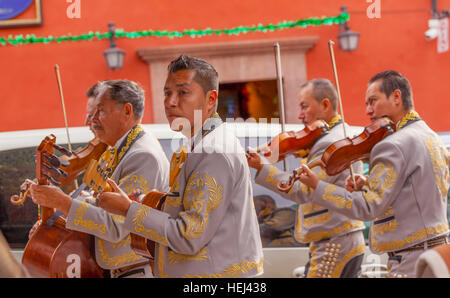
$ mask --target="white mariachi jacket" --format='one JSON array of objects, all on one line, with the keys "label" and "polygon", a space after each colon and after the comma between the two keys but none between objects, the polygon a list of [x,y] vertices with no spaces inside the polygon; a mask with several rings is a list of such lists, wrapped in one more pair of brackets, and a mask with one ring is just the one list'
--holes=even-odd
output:
[{"label": "white mariachi jacket", "polygon": [[215,128],[203,134],[199,143],[195,138],[193,152],[189,152],[179,169],[179,174],[175,176],[177,166],[170,167],[173,180],[171,187],[173,195],[167,198],[161,211],[133,202],[125,219],[125,226],[132,232],[157,242],[155,261],[155,274],[160,277],[251,277],[263,273],[263,256],[259,228],[253,203],[251,178],[244,151],[238,139],[226,129],[226,125],[211,117],[203,127],[216,120]]},{"label": "white mariachi jacket", "polygon": [[322,181],[318,185],[312,196],[312,202],[341,213],[349,217],[367,221],[371,220],[370,239],[370,247],[373,252],[379,253],[395,251],[409,247],[435,237],[448,234],[449,226],[446,215],[447,209],[447,194],[449,186],[449,154],[439,138],[419,117],[416,112],[412,111],[405,116],[399,124],[396,132],[386,137],[374,146],[370,155],[370,173],[366,184],[361,191],[350,193],[341,187]]}]

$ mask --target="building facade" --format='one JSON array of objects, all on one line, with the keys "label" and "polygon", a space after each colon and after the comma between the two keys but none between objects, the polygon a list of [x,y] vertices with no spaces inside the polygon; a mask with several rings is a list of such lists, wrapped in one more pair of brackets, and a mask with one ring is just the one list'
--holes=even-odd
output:
[{"label": "building facade", "polygon": [[[307,80],[322,77],[334,80],[328,45],[329,39],[336,42],[334,49],[346,121],[353,125],[365,126],[370,123],[365,114],[364,96],[368,80],[377,72],[390,69],[398,70],[410,80],[413,90],[416,110],[435,131],[450,131],[448,104],[450,69],[450,52],[437,53],[437,40],[426,40],[425,35],[432,12],[431,0],[322,0],[316,1],[284,0],[270,1],[266,0],[192,1],[175,0],[167,1],[153,0],[143,1],[97,0],[51,1],[34,1],[26,11],[14,18],[18,20],[37,17],[36,5],[41,4],[42,24],[0,28],[0,37],[6,38],[33,34],[37,37],[85,36],[90,32],[108,32],[108,22],[114,22],[116,27],[126,32],[138,32],[151,29],[171,32],[195,29],[230,29],[261,24],[265,25],[316,17],[340,15],[342,6],[346,6],[350,17],[348,24],[351,30],[361,33],[357,49],[350,52],[342,51],[337,45],[338,25],[322,25],[232,34],[208,34],[204,36],[116,38],[116,45],[126,52],[123,69],[112,71],[107,66],[102,52],[109,48],[109,38],[56,42],[41,42],[13,45],[9,43],[0,44],[1,102],[0,131],[8,131],[60,127],[65,126],[54,66],[59,64],[69,127],[84,125],[86,100],[85,93],[90,86],[100,80],[125,78],[139,82],[146,91],[147,101],[143,123],[166,123],[163,108],[163,88],[168,62],[183,52],[204,58],[213,64],[219,72],[224,89],[242,88],[237,97],[241,102],[240,114],[235,114],[233,98],[222,109],[236,116],[277,117],[279,113],[269,111],[277,108],[276,93],[270,87],[277,78],[273,45],[278,42],[280,46],[286,119],[288,123],[297,123],[297,109],[296,96],[300,85]],[[438,10],[450,9],[450,0],[437,0]],[[259,99],[252,100],[252,92],[260,94]]]}]

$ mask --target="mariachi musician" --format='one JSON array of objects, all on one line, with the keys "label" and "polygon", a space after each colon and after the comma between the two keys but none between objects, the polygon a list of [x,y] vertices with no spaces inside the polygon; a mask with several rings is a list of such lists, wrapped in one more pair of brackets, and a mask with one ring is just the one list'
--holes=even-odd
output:
[{"label": "mariachi musician", "polygon": [[[138,189],[141,193],[146,193],[155,188],[164,191],[168,191],[169,163],[161,146],[155,137],[149,132],[145,131],[140,123],[143,116],[145,98],[144,93],[140,86],[134,82],[126,80],[109,80],[97,83],[87,93],[89,99],[86,123],[100,140],[110,146],[100,158],[98,164],[109,177],[118,183],[119,187],[129,195]],[[98,265],[102,268],[110,271],[112,277],[148,277],[152,275],[148,260],[134,252],[130,246],[130,233],[124,226],[124,217],[111,215],[95,205],[95,200],[82,194],[73,200],[56,186],[37,185],[33,183],[30,188],[32,198],[35,203],[45,207],[56,208],[66,215],[66,228],[90,234],[95,236],[95,252]]]},{"label": "mariachi musician", "polygon": [[218,73],[208,62],[199,58],[182,55],[169,64],[168,74],[164,88],[166,116],[173,130],[181,131],[187,138],[187,144],[174,153],[171,162],[171,173],[170,177],[171,195],[166,198],[162,212],[131,200],[111,183],[115,192],[104,192],[99,197],[99,205],[110,212],[125,216],[125,225],[131,232],[156,242],[155,263],[155,274],[159,277],[253,277],[263,273],[263,254],[258,224],[252,198],[252,188],[250,172],[245,157],[245,153],[239,141],[222,121],[216,112],[218,96]]},{"label": "mariachi musician", "polygon": [[312,204],[319,205],[352,218],[371,222],[370,237],[370,249],[377,254],[387,253],[389,257],[388,264],[389,277],[415,277],[415,265],[419,255],[427,249],[447,242],[449,227],[446,215],[449,180],[449,154],[436,133],[431,130],[414,109],[412,92],[408,79],[396,71],[385,71],[375,75],[370,79],[366,93],[366,113],[372,121],[385,115],[396,124],[396,131],[376,144],[370,152],[370,172],[368,178],[357,174],[354,181],[347,179],[346,188],[322,180],[306,166],[302,166],[304,172],[299,177],[300,181],[315,191],[307,198]]},{"label": "mariachi musician", "polygon": [[[334,211],[316,204],[310,203],[308,199],[311,195],[312,190],[303,184],[296,182],[288,193],[281,192],[277,187],[280,181],[286,180],[289,174],[272,165],[264,163],[260,155],[256,153],[249,153],[248,158],[249,166],[258,170],[255,179],[256,183],[276,192],[285,198],[298,204],[297,215],[295,227],[295,239],[302,243],[309,244],[309,251],[310,257],[306,266],[305,276],[309,278],[322,277],[357,277],[361,270],[361,265],[365,247],[364,237],[362,231],[365,227],[362,221],[351,219]],[[299,119],[307,126],[318,120],[324,120],[328,125],[328,131],[324,132],[315,142],[306,158],[301,161],[309,161],[319,158],[328,146],[336,141],[344,138],[343,127],[349,128],[337,112],[338,100],[338,95],[332,83],[326,79],[314,79],[301,85],[298,97],[300,110]],[[335,176],[328,176],[322,167],[316,167],[312,170],[318,175],[319,179],[338,185],[344,186],[349,169]],[[354,171],[362,171],[362,166],[360,162],[353,165]]]}]

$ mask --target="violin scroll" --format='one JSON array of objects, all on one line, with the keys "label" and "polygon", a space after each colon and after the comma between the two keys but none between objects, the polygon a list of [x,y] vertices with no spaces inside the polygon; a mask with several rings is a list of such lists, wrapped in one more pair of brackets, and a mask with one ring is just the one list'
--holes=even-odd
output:
[{"label": "violin scroll", "polygon": [[[281,181],[277,184],[277,188],[281,191],[287,193],[291,190],[294,184],[297,180],[299,180],[300,176],[304,171],[302,167],[296,168],[298,169],[293,170],[292,175],[290,175],[287,181]],[[321,159],[316,159],[307,164],[308,167],[313,168],[317,166],[319,166],[324,167],[324,166]]]},{"label": "violin scroll", "polygon": [[13,195],[10,197],[10,201],[13,205],[18,206],[23,205],[25,201],[29,194],[29,187],[26,188],[28,189],[21,190],[19,195]]}]

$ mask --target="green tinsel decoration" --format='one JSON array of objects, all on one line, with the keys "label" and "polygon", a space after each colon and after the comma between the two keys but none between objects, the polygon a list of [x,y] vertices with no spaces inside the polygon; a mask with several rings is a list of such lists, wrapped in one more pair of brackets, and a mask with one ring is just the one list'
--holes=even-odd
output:
[{"label": "green tinsel decoration", "polygon": [[[190,29],[186,29],[182,31],[152,30],[147,30],[127,32],[122,29],[116,29],[115,34],[116,38],[130,38],[153,37],[157,37],[180,38],[188,35],[192,38],[215,35],[233,35],[246,34],[250,32],[269,32],[300,27],[328,25],[341,24],[349,20],[349,14],[345,12],[341,14],[333,17],[323,17],[321,18],[315,17],[293,21],[282,21],[275,25],[271,24],[265,25],[260,24],[249,26],[240,26],[229,29],[215,29],[207,28],[202,30]],[[20,35],[4,37],[0,37],[0,46],[12,45],[16,46],[20,45],[41,43],[46,44],[53,42],[59,43],[69,41],[83,41],[87,40],[91,41],[95,39],[100,40],[104,38],[111,38],[111,32],[102,33],[89,31],[87,34],[73,36],[70,34],[58,37],[54,37],[50,35],[46,37],[37,37],[33,34],[28,34],[24,37]]]}]

